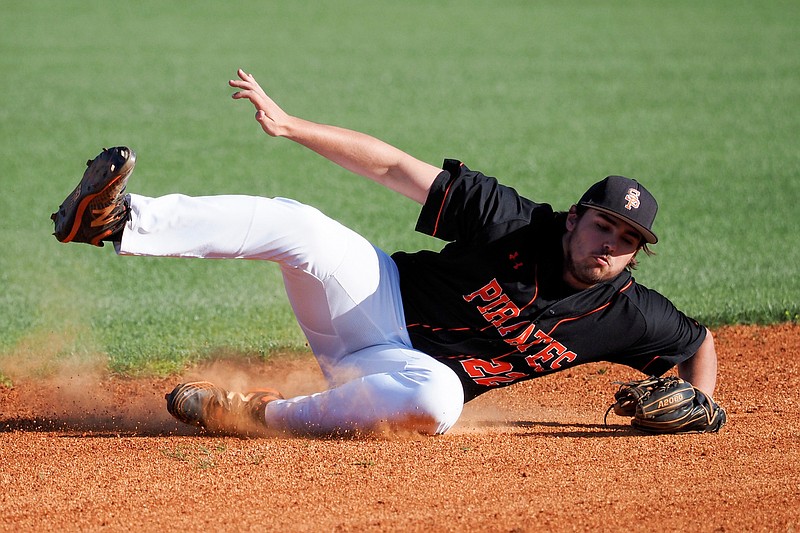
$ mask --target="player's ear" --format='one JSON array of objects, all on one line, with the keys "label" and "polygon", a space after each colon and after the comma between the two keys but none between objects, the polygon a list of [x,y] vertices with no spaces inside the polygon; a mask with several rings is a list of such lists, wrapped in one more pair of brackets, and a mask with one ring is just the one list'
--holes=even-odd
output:
[{"label": "player's ear", "polygon": [[569,210],[567,215],[566,222],[566,229],[570,232],[574,230],[577,224],[579,217],[577,210],[577,205],[572,205]]}]

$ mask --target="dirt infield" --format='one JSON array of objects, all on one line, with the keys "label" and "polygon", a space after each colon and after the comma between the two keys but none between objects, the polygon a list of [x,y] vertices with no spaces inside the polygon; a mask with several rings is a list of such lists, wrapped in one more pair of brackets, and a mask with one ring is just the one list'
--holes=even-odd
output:
[{"label": "dirt infield", "polygon": [[210,377],[229,387],[260,383],[280,386],[289,394],[310,392],[321,386],[321,378],[309,356],[243,369],[222,362],[170,380],[131,381],[83,371],[47,381],[17,380],[13,388],[0,387],[0,531],[78,530],[303,531],[393,530],[398,531],[796,531],[800,530],[800,326],[787,324],[782,326],[724,328],[716,331],[721,373],[716,398],[729,412],[729,424],[717,435],[646,436],[630,429],[627,420],[610,415],[607,427],[602,419],[618,380],[639,376],[626,368],[604,364],[587,365],[485,395],[467,405],[461,421],[450,433],[439,437],[397,435],[361,440],[280,438],[243,439],[207,436],[173,422],[165,412],[163,396],[179,378]]}]

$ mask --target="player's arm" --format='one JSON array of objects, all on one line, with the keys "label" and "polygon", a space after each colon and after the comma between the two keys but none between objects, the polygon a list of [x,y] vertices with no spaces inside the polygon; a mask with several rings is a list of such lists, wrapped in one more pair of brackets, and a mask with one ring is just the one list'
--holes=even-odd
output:
[{"label": "player's arm", "polygon": [[680,377],[702,391],[710,397],[712,397],[716,386],[717,368],[717,357],[714,342],[711,332],[707,330],[707,334],[701,346],[693,356],[678,365],[678,373]]},{"label": "player's arm", "polygon": [[248,99],[256,108],[256,119],[267,134],[274,137],[285,137],[306,147],[348,170],[377,182],[421,204],[425,202],[431,185],[441,169],[419,160],[404,152],[372,136],[339,127],[316,123],[286,114],[265,92],[252,75],[238,69],[239,80],[230,80],[229,85],[240,90],[233,94],[233,99]]}]

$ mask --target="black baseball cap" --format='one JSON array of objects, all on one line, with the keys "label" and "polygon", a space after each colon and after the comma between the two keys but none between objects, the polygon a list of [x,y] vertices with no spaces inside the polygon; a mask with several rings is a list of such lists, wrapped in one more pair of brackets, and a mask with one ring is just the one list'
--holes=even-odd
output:
[{"label": "black baseball cap", "polygon": [[632,226],[641,233],[647,243],[656,244],[659,238],[652,232],[652,225],[656,216],[658,205],[652,194],[643,186],[635,180],[621,176],[609,176],[591,186],[581,198],[578,204],[604,212],[620,218]]}]

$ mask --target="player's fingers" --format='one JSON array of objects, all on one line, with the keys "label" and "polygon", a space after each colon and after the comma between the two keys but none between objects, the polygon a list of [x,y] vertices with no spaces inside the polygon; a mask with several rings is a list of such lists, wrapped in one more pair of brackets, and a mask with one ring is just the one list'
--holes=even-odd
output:
[{"label": "player's fingers", "polygon": [[247,91],[250,91],[257,94],[263,96],[267,96],[263,89],[251,76],[249,80],[229,80],[229,86]]},{"label": "player's fingers", "polygon": [[256,83],[242,80],[237,80],[233,79],[235,80],[229,80],[228,84],[232,87],[243,88],[252,88],[252,87],[257,85]]},{"label": "player's fingers", "polygon": [[249,74],[240,68],[237,71],[238,81],[237,79],[229,80],[229,85],[233,87],[246,87],[254,85],[257,85],[252,75]]},{"label": "player's fingers", "polygon": [[264,102],[264,97],[255,91],[251,90],[242,90],[234,93],[230,96],[234,99],[247,99],[251,101],[256,107],[260,107]]}]

